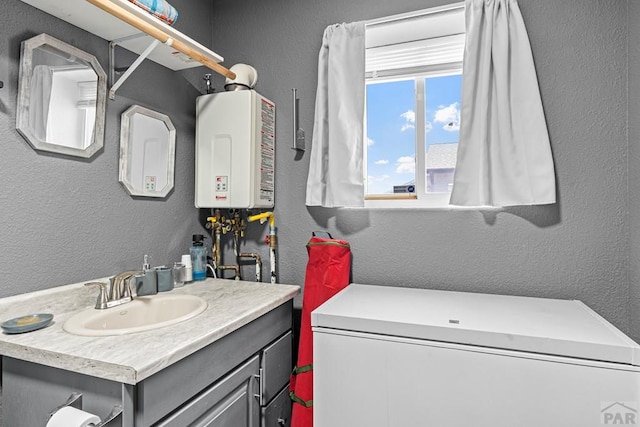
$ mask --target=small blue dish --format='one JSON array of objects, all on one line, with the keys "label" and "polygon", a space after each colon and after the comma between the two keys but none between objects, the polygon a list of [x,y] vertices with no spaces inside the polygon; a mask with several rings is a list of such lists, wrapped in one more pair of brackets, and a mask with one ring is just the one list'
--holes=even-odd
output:
[{"label": "small blue dish", "polygon": [[50,324],[54,316],[48,313],[38,313],[19,317],[8,320],[0,324],[0,326],[6,334],[16,334],[34,331],[45,327]]}]

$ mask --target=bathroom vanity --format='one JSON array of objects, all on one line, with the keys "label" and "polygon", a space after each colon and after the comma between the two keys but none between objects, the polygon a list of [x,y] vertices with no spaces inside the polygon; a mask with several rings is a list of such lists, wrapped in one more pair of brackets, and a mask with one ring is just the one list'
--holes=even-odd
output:
[{"label": "bathroom vanity", "polygon": [[[299,292],[299,287],[212,279],[175,289],[170,293],[196,295],[208,301],[207,309],[195,317],[180,323],[148,331],[118,336],[95,337],[70,335],[61,326],[75,313],[95,304],[95,289],[84,288],[80,283],[0,300],[0,321],[30,313],[47,312],[55,314],[54,323],[43,329],[24,334],[0,335],[0,352],[2,359],[4,425],[15,427],[45,426],[50,413],[65,402],[73,393],[82,393],[81,409],[97,415],[104,420],[114,408],[122,407],[122,414],[108,425],[126,427],[159,426],[192,426],[272,427],[289,425],[290,403],[287,390],[291,361],[292,298]],[[108,310],[126,309],[126,305]]]}]

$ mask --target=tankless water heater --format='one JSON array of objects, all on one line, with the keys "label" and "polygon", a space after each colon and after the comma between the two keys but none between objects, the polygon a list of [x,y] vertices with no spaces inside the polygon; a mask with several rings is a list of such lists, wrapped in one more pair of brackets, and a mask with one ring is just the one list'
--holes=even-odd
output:
[{"label": "tankless water heater", "polygon": [[270,208],[274,206],[275,125],[275,104],[252,90],[242,90],[209,94],[198,97],[196,101],[196,161],[195,206],[201,208]]}]

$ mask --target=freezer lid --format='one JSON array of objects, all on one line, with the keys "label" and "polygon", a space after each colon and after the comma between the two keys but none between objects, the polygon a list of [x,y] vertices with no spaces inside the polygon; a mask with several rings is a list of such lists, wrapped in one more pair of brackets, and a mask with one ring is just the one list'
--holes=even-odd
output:
[{"label": "freezer lid", "polygon": [[361,332],[462,344],[621,363],[640,366],[640,346],[580,301],[508,296],[395,287],[352,284],[312,312],[311,317],[312,326],[350,331]]}]

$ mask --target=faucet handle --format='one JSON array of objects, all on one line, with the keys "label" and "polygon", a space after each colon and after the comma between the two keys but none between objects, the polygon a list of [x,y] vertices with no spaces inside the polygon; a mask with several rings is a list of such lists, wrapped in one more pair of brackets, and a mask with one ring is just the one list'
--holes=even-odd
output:
[{"label": "faucet handle", "polygon": [[123,279],[122,284],[123,282],[122,297],[125,298],[133,298],[132,287],[131,285],[131,281],[134,276],[134,274]]},{"label": "faucet handle", "polygon": [[108,301],[106,288],[107,284],[102,282],[89,282],[84,284],[84,286],[99,286],[99,292],[96,303],[95,308],[98,309],[103,309],[107,308],[107,301]]},{"label": "faucet handle", "polygon": [[107,301],[111,301],[116,300],[120,298],[120,292],[116,283],[116,276],[113,276],[109,278],[109,281],[108,290],[106,293],[107,297]]},{"label": "faucet handle", "polygon": [[123,298],[127,298],[132,299],[132,294],[130,284],[130,280],[133,276],[141,273],[141,271],[127,271],[119,274],[111,279],[111,288],[109,292],[109,300],[113,301],[118,300]]}]

